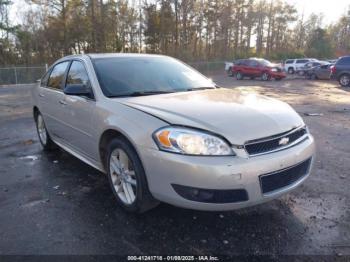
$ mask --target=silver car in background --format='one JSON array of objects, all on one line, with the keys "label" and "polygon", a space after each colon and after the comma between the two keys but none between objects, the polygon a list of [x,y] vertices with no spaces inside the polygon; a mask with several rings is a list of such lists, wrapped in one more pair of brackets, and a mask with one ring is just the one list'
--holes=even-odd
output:
[{"label": "silver car in background", "polygon": [[118,203],[130,212],[143,212],[154,207],[161,201],[181,207],[202,210],[232,210],[262,203],[280,196],[301,184],[310,173],[314,155],[314,140],[300,116],[287,104],[267,97],[218,87],[211,81],[190,67],[173,58],[156,55],[122,54],[90,54],[64,57],[53,64],[32,92],[34,117],[40,141],[45,150],[54,150],[59,146],[88,164],[107,174],[113,192]]}]

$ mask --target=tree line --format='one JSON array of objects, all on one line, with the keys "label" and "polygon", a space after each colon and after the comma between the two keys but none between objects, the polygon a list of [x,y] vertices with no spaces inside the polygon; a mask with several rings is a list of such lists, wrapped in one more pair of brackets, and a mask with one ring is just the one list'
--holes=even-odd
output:
[{"label": "tree line", "polygon": [[350,18],[344,15],[335,23],[323,26],[321,14],[313,14],[308,17],[298,14],[296,7],[283,0],[90,0],[25,0],[31,7],[24,15],[18,25],[9,20],[9,11],[12,6],[11,0],[0,0],[0,65],[23,64],[38,64],[49,63],[67,54],[106,52],[141,52],[166,54],[188,61],[230,60],[237,58],[255,56],[264,57],[276,60],[291,57],[302,57],[333,58],[341,54],[350,53]]}]

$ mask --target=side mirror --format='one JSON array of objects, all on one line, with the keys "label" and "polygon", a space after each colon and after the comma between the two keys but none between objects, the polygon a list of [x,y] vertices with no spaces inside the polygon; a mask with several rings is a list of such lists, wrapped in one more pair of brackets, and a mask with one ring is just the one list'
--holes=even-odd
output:
[{"label": "side mirror", "polygon": [[69,84],[65,86],[64,93],[67,95],[84,96],[89,97],[91,98],[92,96],[91,89],[84,84]]}]

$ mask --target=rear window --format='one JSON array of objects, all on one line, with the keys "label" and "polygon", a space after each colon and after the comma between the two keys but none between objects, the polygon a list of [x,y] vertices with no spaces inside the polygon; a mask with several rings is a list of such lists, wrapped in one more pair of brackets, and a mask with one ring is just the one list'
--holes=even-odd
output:
[{"label": "rear window", "polygon": [[247,64],[246,60],[237,60],[235,63],[235,65],[246,65]]},{"label": "rear window", "polygon": [[286,60],[285,64],[292,64],[294,61],[295,60]]}]

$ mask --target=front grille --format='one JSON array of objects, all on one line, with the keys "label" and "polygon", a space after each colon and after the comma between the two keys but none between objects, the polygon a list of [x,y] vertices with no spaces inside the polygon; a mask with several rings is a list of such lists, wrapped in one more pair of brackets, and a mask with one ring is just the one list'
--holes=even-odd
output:
[{"label": "front grille", "polygon": [[282,170],[273,173],[262,175],[259,177],[260,181],[260,183],[263,194],[269,193],[279,189],[281,189],[290,185],[294,183],[306,175],[307,175],[310,169],[312,159],[311,158],[295,166]]},{"label": "front grille", "polygon": [[[289,146],[302,137],[307,133],[306,127],[297,130],[281,134],[267,138],[251,141],[245,144],[245,148],[249,155],[256,155],[266,153],[284,148]],[[283,143],[282,139],[287,142],[288,143]]]}]

